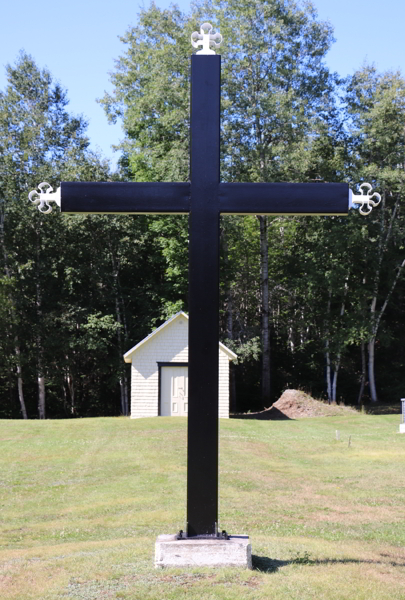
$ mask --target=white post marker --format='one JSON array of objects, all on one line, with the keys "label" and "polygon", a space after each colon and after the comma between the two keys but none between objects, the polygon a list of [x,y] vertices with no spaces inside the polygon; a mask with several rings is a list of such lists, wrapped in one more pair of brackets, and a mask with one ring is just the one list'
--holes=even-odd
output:
[{"label": "white post marker", "polygon": [[405,433],[405,398],[401,399],[401,406],[402,418],[402,422],[400,423],[399,430],[400,433]]}]

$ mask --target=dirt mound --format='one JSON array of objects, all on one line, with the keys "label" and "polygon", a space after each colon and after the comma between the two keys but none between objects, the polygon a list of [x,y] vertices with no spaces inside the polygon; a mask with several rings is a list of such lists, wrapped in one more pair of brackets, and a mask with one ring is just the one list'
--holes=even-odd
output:
[{"label": "dirt mound", "polygon": [[320,400],[316,400],[309,395],[302,391],[290,389],[285,391],[279,399],[272,407],[260,412],[254,413],[236,414],[231,416],[234,418],[239,418],[265,420],[276,420],[295,419],[311,417],[334,416],[349,411],[353,413],[354,409],[344,406],[334,404],[330,405]]},{"label": "dirt mound", "polygon": [[272,409],[276,408],[276,409],[284,414],[289,418],[293,419],[309,417],[326,416],[332,416],[340,414],[347,411],[352,411],[353,409],[347,407],[334,404],[330,405],[322,401],[314,399],[303,391],[290,389],[284,392],[278,401],[273,404]]}]

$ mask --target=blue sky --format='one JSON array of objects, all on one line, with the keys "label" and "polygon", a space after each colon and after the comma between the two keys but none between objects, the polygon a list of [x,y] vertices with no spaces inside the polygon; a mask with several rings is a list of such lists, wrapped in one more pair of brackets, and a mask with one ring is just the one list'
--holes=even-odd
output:
[{"label": "blue sky", "polygon": [[[114,69],[114,60],[123,52],[124,46],[119,39],[131,25],[136,25],[139,8],[150,4],[127,0],[71,0],[67,3],[59,0],[9,0],[2,8],[2,25],[0,37],[0,90],[6,86],[5,64],[14,63],[21,48],[31,54],[39,66],[49,68],[54,78],[67,88],[70,112],[83,114],[89,121],[88,132],[93,149],[97,148],[115,163],[117,156],[110,147],[123,137],[120,125],[110,125],[96,99],[112,89],[108,73]],[[334,28],[336,41],[327,58],[329,67],[343,76],[351,74],[365,62],[374,63],[380,71],[400,69],[405,76],[405,37],[404,33],[405,3],[400,0],[313,0],[320,19],[330,21]],[[189,2],[182,0],[176,2],[185,13],[189,10]],[[171,5],[170,0],[156,0],[156,4],[162,8]]]}]

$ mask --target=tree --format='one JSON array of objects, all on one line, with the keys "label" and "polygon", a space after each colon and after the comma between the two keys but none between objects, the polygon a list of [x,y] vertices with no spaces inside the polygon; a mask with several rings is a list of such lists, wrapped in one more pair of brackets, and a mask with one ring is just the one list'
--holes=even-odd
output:
[{"label": "tree", "polygon": [[[323,61],[332,40],[331,26],[317,20],[315,11],[310,4],[301,9],[295,2],[263,1],[253,5],[246,1],[228,0],[194,6],[191,16],[182,15],[178,9],[160,10],[153,3],[148,10],[141,10],[138,27],[130,28],[122,40],[127,46],[126,52],[117,62],[116,72],[112,76],[115,92],[101,100],[110,119],[121,118],[127,137],[121,147],[129,174],[136,180],[183,180],[188,178],[189,92],[188,75],[189,35],[206,18],[220,28],[226,42],[220,50],[223,64],[222,121],[223,130],[222,177],[228,181],[260,181],[301,180],[305,165],[302,156],[309,135],[330,107],[327,92],[331,91],[334,83]],[[269,289],[267,219],[260,216],[261,279],[262,399],[268,406],[270,397]],[[228,294],[228,324],[233,320],[229,310],[231,306]]]},{"label": "tree", "polygon": [[126,138],[119,147],[123,152],[121,163],[130,177],[136,181],[187,181],[189,173],[189,46],[189,41],[195,22],[184,15],[175,6],[168,10],[161,10],[153,2],[149,9],[141,11],[138,26],[129,28],[121,40],[127,47],[126,53],[116,61],[116,71],[110,76],[114,87],[113,95],[106,94],[101,101],[109,120],[114,122],[121,117]]},{"label": "tree", "polygon": [[46,345],[54,333],[51,304],[56,301],[61,249],[59,243],[63,236],[63,221],[60,215],[49,215],[46,220],[36,209],[27,207],[27,193],[45,179],[51,182],[57,182],[68,175],[71,179],[79,178],[82,173],[93,169],[95,176],[107,170],[95,156],[90,154],[87,149],[89,143],[85,133],[86,124],[82,117],[72,117],[66,110],[67,100],[66,93],[59,84],[54,84],[48,71],[39,69],[29,55],[21,53],[15,65],[7,67],[8,86],[0,95],[0,241],[2,248],[1,264],[4,275],[8,282],[8,293],[11,315],[8,337],[14,340],[15,360],[19,397],[23,416],[27,414],[24,400],[22,370],[24,362],[21,344],[34,350],[38,389],[38,413],[40,418],[46,417],[45,384],[47,358]]},{"label": "tree", "polygon": [[372,213],[367,222],[367,248],[363,255],[364,266],[363,289],[367,304],[364,316],[367,322],[368,336],[368,372],[371,399],[374,403],[378,399],[375,375],[375,347],[382,320],[397,285],[403,275],[405,266],[404,239],[405,226],[403,210],[405,187],[405,140],[404,136],[405,122],[405,82],[399,73],[387,73],[379,75],[373,67],[366,67],[352,77],[348,87],[347,104],[351,128],[351,175],[361,180],[372,182],[375,187],[382,191],[382,202],[380,207]]},{"label": "tree", "polygon": [[364,68],[346,81],[341,103],[335,103],[338,80],[324,69],[323,58],[332,39],[330,26],[319,22],[311,6],[273,0],[252,4],[229,0],[195,5],[189,17],[175,8],[163,11],[152,4],[123,38],[126,48],[113,75],[115,91],[101,100],[110,119],[122,118],[126,137],[121,147],[120,175],[111,173],[105,161],[89,151],[84,119],[68,114],[66,92],[25,53],[8,70],[9,85],[0,95],[0,413],[2,417],[32,416],[38,408],[40,417],[128,414],[128,376],[121,354],[176,311],[187,308],[188,229],[186,216],[63,216],[56,211],[45,217],[28,204],[27,193],[45,179],[56,187],[60,180],[108,180],[114,178],[163,181],[188,180],[189,108],[189,35],[206,19],[219,27],[226,41],[221,50],[223,67],[221,179],[228,181],[350,181],[370,181],[382,195],[382,205],[366,218],[351,210],[349,217],[221,217],[220,338],[238,354],[238,367],[231,375],[231,388],[238,390],[238,408],[246,410],[270,405],[270,357],[272,362],[271,396],[290,386],[300,386],[335,401],[342,396],[354,401],[367,393],[366,370],[372,399],[377,400],[377,383],[385,393],[398,394],[405,361],[404,345],[405,233],[403,213],[404,175],[404,81],[398,73],[377,74],[373,68]]}]

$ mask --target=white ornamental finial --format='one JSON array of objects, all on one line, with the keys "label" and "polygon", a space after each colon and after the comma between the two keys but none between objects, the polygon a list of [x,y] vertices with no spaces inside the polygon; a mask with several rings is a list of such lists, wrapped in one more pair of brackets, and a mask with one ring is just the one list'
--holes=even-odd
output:
[{"label": "white ornamental finial", "polygon": [[197,47],[202,46],[202,50],[200,50],[195,54],[211,55],[215,55],[215,51],[210,49],[210,45],[212,45],[216,48],[219,48],[222,41],[222,35],[219,33],[212,34],[211,32],[213,28],[211,24],[206,22],[201,25],[200,29],[200,33],[194,31],[191,35],[191,43],[194,48],[199,48]]},{"label": "white ornamental finial", "polygon": [[38,185],[38,190],[32,190],[29,194],[29,199],[34,205],[38,205],[38,210],[44,214],[52,213],[52,207],[48,202],[55,202],[61,208],[61,199],[60,186],[53,194],[53,189],[48,182],[43,182]]},{"label": "white ornamental finial", "polygon": [[[378,206],[381,200],[381,195],[375,192],[376,193],[371,194],[372,186],[368,183],[364,183],[360,185],[361,194],[357,195],[353,194],[352,190],[349,188],[349,209],[354,207],[354,205],[360,205],[359,212],[363,215],[367,215],[371,213],[373,207]],[[365,193],[363,192],[363,188],[368,191]],[[375,202],[371,199],[376,197]]]}]

